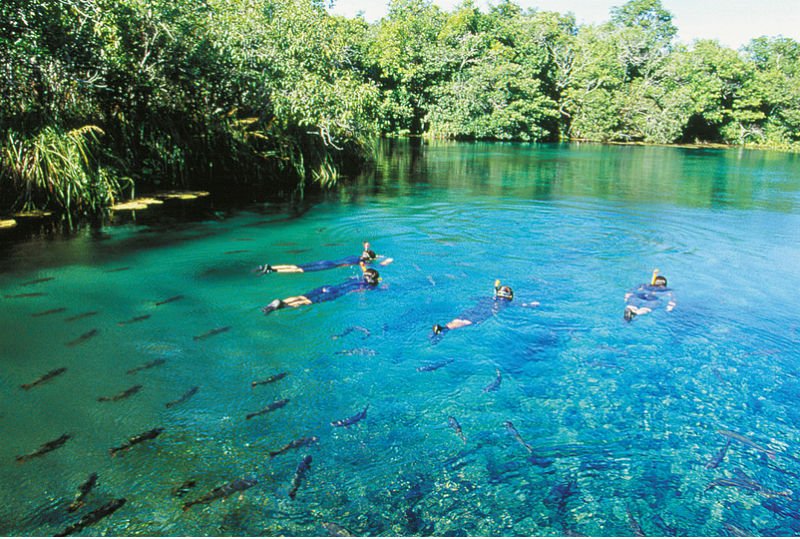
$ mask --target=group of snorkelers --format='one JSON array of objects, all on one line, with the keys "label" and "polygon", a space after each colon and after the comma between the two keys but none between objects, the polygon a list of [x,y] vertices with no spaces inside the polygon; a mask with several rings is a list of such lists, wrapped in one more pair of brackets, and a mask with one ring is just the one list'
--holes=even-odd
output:
[{"label": "group of snorkelers", "polygon": [[265,315],[277,310],[289,307],[293,308],[333,300],[349,293],[375,288],[382,280],[377,270],[367,267],[367,263],[372,263],[383,257],[381,264],[386,265],[392,262],[392,259],[377,255],[370,247],[369,242],[364,242],[362,254],[332,261],[325,260],[301,265],[279,265],[273,266],[266,264],[257,267],[254,271],[262,275],[270,273],[301,273],[319,271],[340,267],[359,265],[362,271],[362,277],[352,277],[340,284],[322,286],[302,295],[274,300],[261,310]]},{"label": "group of snorkelers", "polygon": [[[273,300],[261,310],[265,315],[283,308],[292,308],[334,300],[347,294],[376,288],[381,281],[378,271],[366,266],[382,259],[381,266],[389,265],[394,259],[378,255],[371,249],[369,242],[364,242],[362,254],[331,261],[326,260],[299,265],[273,265],[265,264],[258,267],[253,271],[262,275],[270,273],[304,273],[357,265],[362,269],[361,277],[351,277],[340,284],[321,286],[302,295]],[[649,283],[640,285],[625,295],[624,321],[630,322],[637,316],[652,312],[666,299],[666,311],[672,311],[676,304],[672,290],[667,287],[667,279],[655,268]],[[500,279],[494,282],[494,292],[491,298],[485,298],[472,308],[444,325],[433,324],[433,337],[439,337],[449,331],[471,325],[476,325],[495,315],[513,301],[514,293],[511,287],[501,284]],[[534,302],[522,306],[536,306],[539,302]]]}]

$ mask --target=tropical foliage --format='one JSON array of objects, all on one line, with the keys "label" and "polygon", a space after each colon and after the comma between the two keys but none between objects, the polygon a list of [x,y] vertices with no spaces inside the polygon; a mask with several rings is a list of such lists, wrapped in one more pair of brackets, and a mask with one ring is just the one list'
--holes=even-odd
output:
[{"label": "tropical foliage", "polygon": [[0,209],[51,208],[94,213],[123,195],[164,187],[208,187],[235,193],[299,192],[307,185],[333,185],[341,175],[368,160],[377,135],[419,135],[444,138],[536,141],[578,140],[668,143],[700,141],[800,149],[800,43],[785,37],[760,37],[737,52],[709,39],[679,44],[672,16],[658,0],[631,0],[611,10],[607,23],[577,26],[574,15],[520,8],[514,1],[502,0],[483,12],[468,0],[446,13],[428,0],[391,0],[387,16],[375,23],[329,15],[324,0],[5,0],[0,6]]}]

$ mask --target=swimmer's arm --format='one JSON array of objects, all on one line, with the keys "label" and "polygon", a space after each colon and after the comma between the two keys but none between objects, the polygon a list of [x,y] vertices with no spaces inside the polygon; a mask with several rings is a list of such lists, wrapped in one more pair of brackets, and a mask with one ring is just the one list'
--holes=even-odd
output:
[{"label": "swimmer's arm", "polygon": [[390,264],[394,261],[394,259],[390,257],[386,259],[383,255],[381,255],[377,258],[385,258],[385,259],[380,262],[381,267],[382,266],[386,266]]},{"label": "swimmer's arm", "polygon": [[668,301],[666,309],[669,313],[670,312],[675,308],[676,304],[675,298],[671,291],[668,294]]},{"label": "swimmer's arm", "polygon": [[522,303],[521,306],[527,308],[533,308],[538,307],[540,306],[540,302],[536,301],[531,301],[533,302]]}]

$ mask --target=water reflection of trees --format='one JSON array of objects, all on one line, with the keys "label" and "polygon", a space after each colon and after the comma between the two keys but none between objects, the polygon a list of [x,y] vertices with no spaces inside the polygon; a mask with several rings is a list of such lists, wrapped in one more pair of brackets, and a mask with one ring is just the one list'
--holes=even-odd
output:
[{"label": "water reflection of trees", "polygon": [[375,192],[399,190],[424,186],[479,195],[535,199],[586,197],[617,200],[628,203],[656,204],[665,203],[686,207],[724,207],[740,209],[756,208],[784,212],[792,212],[797,208],[800,177],[795,172],[799,156],[786,153],[755,150],[583,144],[458,143],[441,141],[391,139],[379,142],[376,165],[358,179],[359,187],[371,186]]}]

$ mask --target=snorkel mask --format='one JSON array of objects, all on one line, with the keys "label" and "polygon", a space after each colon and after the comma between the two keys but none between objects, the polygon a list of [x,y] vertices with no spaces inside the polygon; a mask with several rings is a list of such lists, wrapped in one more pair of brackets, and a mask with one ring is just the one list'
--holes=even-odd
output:
[{"label": "snorkel mask", "polygon": [[369,242],[363,242],[363,251],[360,257],[362,261],[375,260],[377,257],[376,253],[370,249],[370,245]]},{"label": "snorkel mask", "polygon": [[659,275],[660,270],[656,268],[653,271],[651,279],[650,286],[661,287],[667,288],[667,281],[666,277]]},{"label": "snorkel mask", "polygon": [[513,300],[513,290],[508,286],[500,286],[500,281],[499,279],[495,281],[494,288],[494,299],[502,299],[510,301]]},{"label": "snorkel mask", "polygon": [[363,276],[366,283],[372,285],[377,285],[381,280],[379,273],[374,269],[370,268],[368,269],[363,263],[360,265],[363,272]]}]

